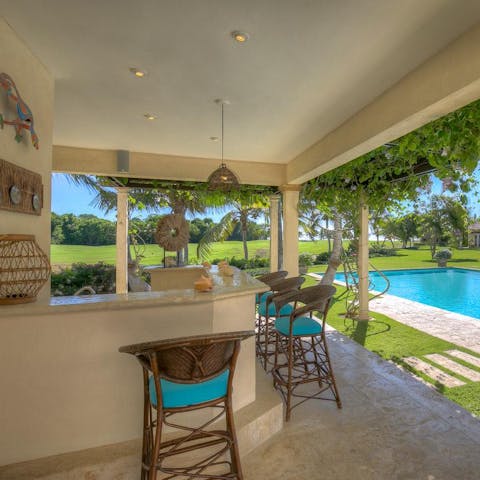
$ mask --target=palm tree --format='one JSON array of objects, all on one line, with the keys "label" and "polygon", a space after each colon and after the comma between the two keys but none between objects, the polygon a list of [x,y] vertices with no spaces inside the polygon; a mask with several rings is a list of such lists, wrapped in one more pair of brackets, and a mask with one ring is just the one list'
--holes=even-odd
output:
[{"label": "palm tree", "polygon": [[227,204],[233,208],[222,217],[220,221],[212,226],[204,235],[200,240],[197,247],[197,256],[204,259],[211,252],[211,243],[226,240],[233,232],[237,224],[239,224],[241,233],[244,254],[244,258],[248,261],[248,249],[247,240],[248,224],[250,220],[257,219],[263,213],[267,203],[266,197],[262,195],[249,196],[241,195],[237,195],[237,199],[233,199]]},{"label": "palm tree", "polygon": [[[128,200],[130,205],[129,214],[134,210],[145,210],[158,211],[162,208],[170,208],[172,213],[184,216],[188,213],[199,214],[205,213],[207,209],[212,210],[218,209],[224,206],[224,197],[217,192],[211,192],[205,189],[193,189],[187,190],[169,189],[131,188],[129,192]],[[105,184],[103,177],[72,174],[67,177],[76,185],[85,186],[96,195],[92,203],[106,213],[116,209],[116,191],[109,185]],[[188,263],[188,245],[180,254],[178,260],[183,263]],[[132,262],[130,250],[128,249],[129,262]]]}]

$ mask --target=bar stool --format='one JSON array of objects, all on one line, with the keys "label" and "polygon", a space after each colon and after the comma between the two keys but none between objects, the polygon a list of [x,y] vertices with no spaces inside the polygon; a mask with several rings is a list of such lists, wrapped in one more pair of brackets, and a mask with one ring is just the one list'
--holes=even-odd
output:
[{"label": "bar stool", "polygon": [[[141,480],[155,480],[159,471],[163,478],[243,479],[233,418],[232,401],[232,383],[241,341],[253,335],[254,331],[240,331],[207,335],[187,337],[143,343],[120,347],[119,352],[133,354],[143,367],[144,401],[143,434]],[[199,426],[182,425],[175,415],[208,407],[214,411],[214,417]],[[183,434],[167,441],[163,438],[165,425]],[[219,420],[225,414],[225,429],[208,429],[210,425]],[[204,458],[193,460],[190,451],[198,450]],[[218,474],[219,469],[228,471]]]},{"label": "bar stool", "polygon": [[289,315],[293,309],[293,306],[287,303],[281,306],[278,312],[273,299],[286,293],[299,290],[305,279],[303,276],[281,279],[271,284],[272,292],[261,301],[258,306],[256,322],[257,326],[256,333],[256,353],[264,369],[267,370],[268,366],[269,357],[273,355],[275,342],[275,335],[273,331],[273,319],[279,315]]},{"label": "bar stool", "polygon": [[[274,330],[276,337],[274,361],[274,366],[272,372],[274,387],[279,390],[286,404],[286,422],[290,419],[292,409],[310,399],[318,399],[335,401],[338,408],[342,407],[328,351],[325,333],[325,323],[329,307],[330,301],[336,290],[333,286],[325,285],[318,285],[277,296],[273,300],[277,309],[281,309],[283,305],[293,303],[294,307],[289,316],[280,316],[275,319]],[[321,323],[313,318],[313,311],[321,313]],[[303,388],[316,383],[318,387],[313,389]],[[296,403],[292,404],[294,397],[299,399]]]},{"label": "bar stool", "polygon": [[280,280],[284,279],[288,274],[288,272],[282,270],[280,271],[272,272],[258,276],[257,275],[256,279],[266,284],[270,287],[270,290],[264,291],[266,292],[256,294],[256,303],[257,305],[268,296],[271,292],[271,286]]}]

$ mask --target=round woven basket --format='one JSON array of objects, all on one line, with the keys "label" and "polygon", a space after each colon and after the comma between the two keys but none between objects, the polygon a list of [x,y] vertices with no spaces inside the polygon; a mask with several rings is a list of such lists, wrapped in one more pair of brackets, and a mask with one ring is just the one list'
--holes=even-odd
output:
[{"label": "round woven basket", "polygon": [[0,304],[12,304],[27,303],[35,301],[38,293],[49,277],[51,271],[48,258],[36,242],[33,235],[8,234],[6,235],[0,235]]},{"label": "round woven basket", "polygon": [[168,251],[178,251],[187,246],[189,238],[189,230],[188,223],[182,215],[176,214],[169,214],[158,221],[155,238],[160,247],[161,247]]}]

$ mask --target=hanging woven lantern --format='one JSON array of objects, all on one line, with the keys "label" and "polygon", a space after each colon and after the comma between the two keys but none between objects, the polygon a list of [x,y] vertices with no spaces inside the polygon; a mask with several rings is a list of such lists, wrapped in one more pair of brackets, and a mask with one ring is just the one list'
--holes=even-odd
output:
[{"label": "hanging woven lantern", "polygon": [[208,178],[208,190],[217,190],[227,192],[239,188],[239,182],[236,176],[232,171],[228,169],[223,162]]},{"label": "hanging woven lantern", "polygon": [[210,175],[207,180],[208,186],[208,190],[213,191],[215,190],[223,192],[229,192],[239,188],[239,181],[236,175],[231,170],[227,168],[224,162],[224,105],[229,103],[226,100],[218,99],[214,102],[221,105],[221,165],[214,171]]},{"label": "hanging woven lantern", "polygon": [[48,258],[36,242],[33,235],[8,234],[4,235],[0,235],[0,304],[12,304],[27,303],[35,301],[38,293],[49,277],[51,270]]}]

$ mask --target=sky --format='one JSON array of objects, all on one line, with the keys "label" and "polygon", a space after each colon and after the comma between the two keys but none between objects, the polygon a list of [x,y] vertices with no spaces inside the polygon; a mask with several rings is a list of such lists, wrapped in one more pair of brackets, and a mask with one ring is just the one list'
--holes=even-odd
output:
[{"label": "sky", "polygon": [[[54,173],[52,176],[52,211],[58,214],[73,213],[77,215],[82,214],[91,214],[111,220],[115,220],[116,211],[112,211],[107,214],[101,210],[92,205],[94,194],[85,187],[78,186],[70,182],[65,174]],[[473,193],[469,195],[469,211],[475,216],[480,217],[480,203],[478,197]],[[442,185],[440,181],[434,180],[432,187],[432,193],[441,193]],[[215,221],[218,221],[226,212],[221,213],[212,213],[207,215]],[[148,211],[146,212],[136,212],[135,216],[144,218],[153,212]],[[480,187],[480,166],[476,174]],[[168,213],[167,208],[162,213]]]},{"label": "sky", "polygon": [[[61,215],[61,214],[72,213],[76,215],[85,214],[91,214],[110,220],[116,220],[116,210],[107,213],[99,209],[92,204],[95,194],[85,187],[76,185],[68,180],[68,175],[57,173],[52,173],[52,195],[51,199],[52,203],[51,208],[52,212]],[[133,216],[144,218],[153,213],[170,213],[170,209],[162,209],[157,212],[147,211],[139,212],[135,212]],[[211,218],[216,222],[220,220],[226,212],[216,212],[205,215]]]}]

